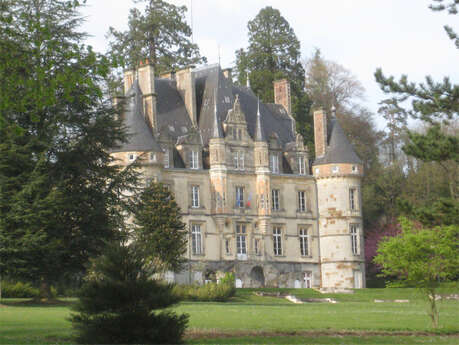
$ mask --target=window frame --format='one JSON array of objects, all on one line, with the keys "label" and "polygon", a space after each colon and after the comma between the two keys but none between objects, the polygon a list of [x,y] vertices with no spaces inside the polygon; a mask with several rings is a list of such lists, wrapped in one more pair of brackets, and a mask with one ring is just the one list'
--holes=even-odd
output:
[{"label": "window frame", "polygon": [[300,244],[300,252],[301,256],[306,257],[311,257],[310,248],[310,241],[309,228],[304,226],[303,226],[299,228],[299,233],[298,233]]},{"label": "window frame", "polygon": [[192,185],[191,188],[191,207],[194,208],[199,208],[200,206],[200,186],[198,185]]},{"label": "window frame", "polygon": [[235,204],[236,208],[243,208],[245,207],[244,202],[244,186],[236,186],[235,189]]},{"label": "window frame", "polygon": [[163,162],[164,168],[170,168],[170,150],[167,148],[165,149],[164,150]]},{"label": "window frame", "polygon": [[195,150],[191,150],[190,153],[190,169],[194,169],[195,170],[199,169],[199,152]]},{"label": "window frame", "polygon": [[283,256],[282,239],[282,227],[280,226],[277,225],[273,226],[273,250],[274,256]]},{"label": "window frame", "polygon": [[298,159],[298,174],[301,175],[306,175],[306,170],[305,157],[303,156],[299,156]]},{"label": "window frame", "polygon": [[204,251],[203,252],[202,235],[201,224],[197,223],[192,223],[191,226],[191,247],[192,255],[203,255]]},{"label": "window frame", "polygon": [[305,213],[303,212],[307,212],[307,192],[304,190],[299,190],[298,193],[298,212]]},{"label": "window frame", "polygon": [[275,187],[272,191],[272,211],[280,211],[280,189],[276,188]]},{"label": "window frame", "polygon": [[243,223],[237,223],[236,226],[236,254],[239,255],[247,255],[247,225]]},{"label": "window frame", "polygon": [[349,205],[350,211],[358,211],[358,209],[357,204],[358,206],[357,199],[357,189],[356,187],[352,187],[350,188],[349,189]]},{"label": "window frame", "polygon": [[270,169],[271,173],[275,174],[279,174],[280,170],[279,169],[279,154],[277,153],[271,153],[270,156]]},{"label": "window frame", "polygon": [[349,229],[351,244],[351,250],[352,254],[356,256],[360,255],[359,240],[359,235],[360,237],[359,231],[360,225],[354,223],[349,225]]}]

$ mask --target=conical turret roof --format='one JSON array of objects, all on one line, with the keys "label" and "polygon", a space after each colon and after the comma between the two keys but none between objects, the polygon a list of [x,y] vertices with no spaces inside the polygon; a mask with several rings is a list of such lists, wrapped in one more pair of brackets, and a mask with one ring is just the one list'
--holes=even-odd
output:
[{"label": "conical turret roof", "polygon": [[216,94],[217,90],[215,90],[214,93],[214,125],[213,129],[212,138],[224,138],[223,131],[218,115],[217,110],[217,98]]},{"label": "conical turret roof", "polygon": [[314,165],[338,163],[362,164],[362,160],[358,157],[352,145],[347,138],[339,122],[335,117],[330,122],[331,128],[330,135],[326,152],[324,156],[315,160]]},{"label": "conical turret roof", "polygon": [[137,80],[135,81],[126,95],[126,99],[127,99],[125,111],[124,124],[127,129],[128,136],[128,141],[120,144],[120,147],[112,149],[112,152],[122,152],[145,151],[163,152],[153,136],[152,131],[145,120],[143,113],[142,94]]},{"label": "conical turret roof", "polygon": [[255,137],[255,141],[258,142],[266,141],[266,137],[265,137],[261,122],[260,105],[259,99],[258,98],[257,116],[256,120]]}]

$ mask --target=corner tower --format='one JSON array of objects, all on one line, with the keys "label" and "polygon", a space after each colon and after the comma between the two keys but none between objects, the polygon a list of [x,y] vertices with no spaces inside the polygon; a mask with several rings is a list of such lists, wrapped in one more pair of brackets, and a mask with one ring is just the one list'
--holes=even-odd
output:
[{"label": "corner tower", "polygon": [[321,280],[321,288],[325,290],[335,290],[365,287],[365,276],[363,230],[361,196],[361,180],[363,176],[363,165],[361,160],[354,151],[332,109],[332,115],[329,121],[322,109],[314,112],[316,158],[313,164],[313,174],[317,182],[319,222]]}]

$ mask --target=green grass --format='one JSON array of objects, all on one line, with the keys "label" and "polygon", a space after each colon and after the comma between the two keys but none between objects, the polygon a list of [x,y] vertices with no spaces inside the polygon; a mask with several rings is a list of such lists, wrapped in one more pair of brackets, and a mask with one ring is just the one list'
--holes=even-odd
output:
[{"label": "green grass", "polygon": [[[459,301],[452,300],[440,302],[440,334],[436,336],[422,336],[421,332],[432,332],[427,314],[427,303],[423,296],[413,289],[392,289],[377,289],[359,290],[352,294],[336,294],[324,295],[309,289],[263,289],[268,292],[279,291],[283,293],[290,293],[302,298],[332,297],[338,300],[338,304],[320,303],[310,303],[295,305],[282,298],[255,296],[252,289],[239,289],[236,296],[230,302],[220,303],[198,302],[184,302],[173,308],[177,313],[188,313],[190,317],[190,334],[199,339],[190,338],[188,343],[246,344],[250,343],[333,344],[345,343],[350,344],[459,344]],[[21,300],[3,300],[0,309],[0,344],[35,344],[72,343],[72,329],[68,318],[70,314],[69,304],[75,300],[67,299],[64,304],[42,306]],[[410,303],[374,303],[373,299],[410,299]],[[413,332],[413,335],[389,335],[395,331]],[[337,336],[332,335],[342,329],[350,333]]]}]

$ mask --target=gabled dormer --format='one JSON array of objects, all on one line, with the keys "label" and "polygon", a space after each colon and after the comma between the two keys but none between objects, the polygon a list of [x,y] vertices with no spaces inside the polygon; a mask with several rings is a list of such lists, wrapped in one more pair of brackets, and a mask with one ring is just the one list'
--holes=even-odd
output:
[{"label": "gabled dormer", "polygon": [[198,129],[193,127],[187,135],[182,136],[177,139],[176,148],[182,159],[186,167],[184,168],[198,170],[196,169],[203,169],[202,158],[202,151],[203,147],[202,138],[200,133]]},{"label": "gabled dormer", "polygon": [[304,144],[303,136],[297,132],[296,141],[285,144],[285,158],[287,162],[290,167],[293,174],[304,175],[308,175],[309,173],[308,151]]},{"label": "gabled dormer", "polygon": [[244,113],[241,108],[239,97],[236,93],[236,97],[234,103],[233,108],[229,110],[226,118],[224,122],[225,136],[228,140],[232,141],[245,142],[249,139],[249,134],[248,134],[246,117]]}]

